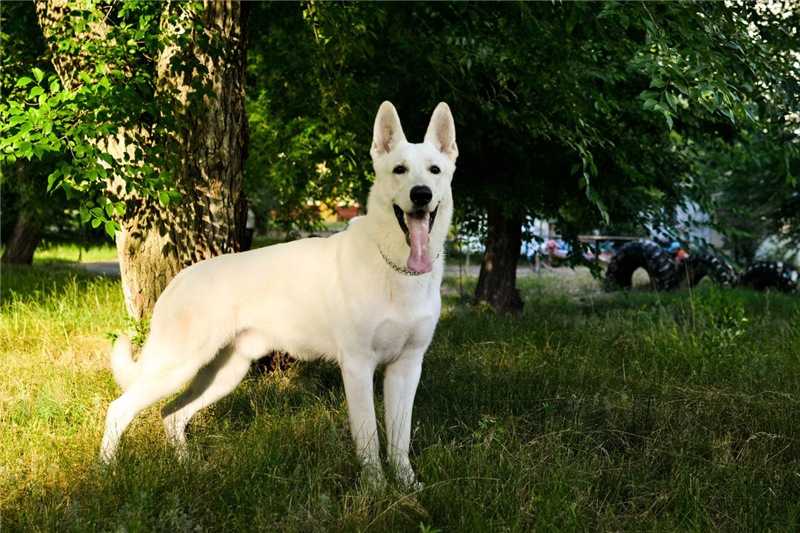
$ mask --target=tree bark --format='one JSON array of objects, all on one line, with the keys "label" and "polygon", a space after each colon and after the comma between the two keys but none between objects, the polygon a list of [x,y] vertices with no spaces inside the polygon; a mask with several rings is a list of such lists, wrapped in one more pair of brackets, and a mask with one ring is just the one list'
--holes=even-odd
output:
[{"label": "tree bark", "polygon": [[[246,11],[240,3],[229,1],[205,1],[200,28],[189,18],[179,19],[178,25],[164,24],[161,31],[168,33],[192,28],[191,50],[178,49],[173,45],[165,47],[157,63],[159,91],[175,96],[173,103],[181,126],[173,140],[181,155],[177,177],[177,188],[183,198],[179,204],[166,209],[152,202],[138,202],[127,216],[116,238],[126,305],[131,316],[138,319],[148,316],[159,295],[178,271],[194,263],[222,254],[238,251],[242,208],[247,204],[241,201],[243,173],[248,137],[244,92],[245,56],[244,32]],[[202,75],[195,71],[189,74],[169,66],[177,54],[189,54],[206,69]],[[191,95],[192,86],[197,86],[199,75],[202,83],[214,96],[195,100]],[[165,6],[165,15],[171,10],[183,9],[179,2]],[[206,40],[219,46],[216,52],[198,43]]]},{"label": "tree bark", "polygon": [[17,215],[12,232],[8,239],[0,262],[8,264],[31,265],[35,252],[43,237],[43,228],[46,217],[36,202],[40,201],[39,196],[45,193],[42,187],[38,186],[42,181],[31,173],[31,163],[18,158],[14,168],[15,189],[18,195],[17,204],[18,208]]},{"label": "tree bark", "polygon": [[[109,190],[126,201],[126,212],[116,239],[125,302],[129,315],[137,320],[148,317],[161,291],[180,270],[196,262],[238,249],[238,213],[248,137],[244,98],[246,8],[237,2],[205,0],[199,13],[180,2],[165,2],[161,30],[164,36],[189,34],[182,48],[167,43],[155,61],[159,97],[170,103],[165,111],[178,125],[168,142],[174,146],[176,168],[162,169],[175,175],[175,187],[181,194],[181,201],[165,207],[153,199],[126,192],[121,176],[115,176],[108,184]],[[79,70],[90,68],[90,58],[77,53],[67,58],[57,49],[53,37],[66,22],[69,9],[65,0],[46,0],[37,5],[39,20],[53,52],[53,63],[65,87],[72,86]],[[142,131],[120,129],[116,135],[97,141],[116,159],[122,162],[124,154],[147,153],[148,143],[156,142]],[[102,38],[108,30],[100,22],[85,29],[87,38]],[[174,68],[180,61],[202,65],[202,69]],[[206,96],[197,92],[198,86],[207,90]]]},{"label": "tree bark", "polygon": [[8,264],[31,265],[35,251],[42,238],[42,227],[41,222],[35,214],[25,210],[21,210],[16,221],[13,231],[2,256],[1,263]]},{"label": "tree bark", "polygon": [[516,314],[520,313],[523,307],[523,302],[516,285],[516,271],[519,258],[522,239],[522,225],[525,218],[521,215],[504,213],[499,206],[493,206],[488,209],[486,249],[482,263],[475,294],[475,302],[485,302],[492,306],[496,311]]}]

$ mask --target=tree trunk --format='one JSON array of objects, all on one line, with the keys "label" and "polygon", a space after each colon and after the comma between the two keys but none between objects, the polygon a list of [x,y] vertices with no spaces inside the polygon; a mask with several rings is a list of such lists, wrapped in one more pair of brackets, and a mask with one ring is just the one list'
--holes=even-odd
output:
[{"label": "tree trunk", "polygon": [[496,311],[516,314],[522,312],[523,302],[516,286],[516,271],[519,258],[522,239],[521,228],[525,218],[520,215],[504,213],[498,206],[493,206],[488,210],[486,250],[482,263],[475,295],[476,302],[485,302],[491,305]]},{"label": "tree trunk", "polygon": [[[181,125],[173,140],[181,155],[176,186],[182,197],[181,202],[166,209],[154,202],[137,202],[128,212],[116,239],[126,305],[131,316],[138,319],[148,316],[159,295],[178,271],[194,263],[222,254],[238,251],[242,210],[247,204],[241,200],[243,172],[248,136],[244,94],[245,54],[244,34],[246,10],[239,2],[226,1],[205,1],[198,30],[198,21],[179,17],[178,22],[161,25],[163,33],[193,31],[190,51],[167,45],[159,58],[157,66],[159,91],[176,96],[173,110]],[[171,66],[178,54],[185,58],[188,53],[206,69],[201,82],[214,96],[194,100],[191,94],[191,86],[196,86],[200,75],[196,70],[190,74]],[[170,9],[181,9],[179,2],[165,6],[165,21]],[[220,48],[209,50],[210,44],[200,45],[207,40]]]},{"label": "tree trunk", "polygon": [[10,239],[7,244],[1,260],[5,264],[12,264],[31,265],[35,250],[40,242],[42,237],[42,226],[35,214],[24,209],[20,211],[17,219]]},{"label": "tree trunk", "polygon": [[[155,200],[129,193],[123,196],[127,207],[116,240],[125,302],[129,314],[136,319],[147,318],[162,290],[180,270],[196,262],[238,249],[238,213],[248,137],[244,98],[246,8],[237,2],[205,0],[199,13],[178,2],[164,3],[161,32],[165,37],[182,34],[182,46],[166,44],[156,60],[158,96],[168,103],[164,111],[178,125],[171,138],[164,140],[176,156],[174,168],[164,169],[175,176],[175,186],[182,199],[165,207]],[[70,87],[81,70],[91,68],[91,59],[79,51],[65,58],[52,38],[68,20],[69,7],[67,0],[46,0],[37,5],[38,17],[53,52],[53,63],[65,86]],[[147,154],[147,144],[155,141],[142,132],[119,129],[116,135],[97,141],[106,151],[119,161],[138,152]],[[85,28],[86,38],[102,38],[107,32],[104,21]],[[118,175],[107,184],[111,192],[121,196],[126,189]],[[184,67],[188,64],[201,64],[203,71]],[[201,85],[211,97],[196,90]]]}]

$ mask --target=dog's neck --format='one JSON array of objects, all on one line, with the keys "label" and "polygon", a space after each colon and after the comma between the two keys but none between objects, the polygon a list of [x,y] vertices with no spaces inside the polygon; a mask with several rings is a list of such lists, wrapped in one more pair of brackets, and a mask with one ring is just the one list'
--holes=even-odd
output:
[{"label": "dog's neck", "polygon": [[[384,206],[377,206],[378,200],[370,196],[367,206],[367,213],[359,223],[363,225],[369,239],[375,247],[374,253],[386,267],[400,274],[418,278],[423,278],[433,273],[417,274],[408,271],[406,266],[410,252],[410,248],[405,235],[398,223],[390,205],[388,209]],[[429,249],[434,262],[434,273],[438,268],[437,263],[445,261],[444,247],[453,212],[452,199],[449,197],[442,200],[434,223],[429,234],[430,238]]]}]

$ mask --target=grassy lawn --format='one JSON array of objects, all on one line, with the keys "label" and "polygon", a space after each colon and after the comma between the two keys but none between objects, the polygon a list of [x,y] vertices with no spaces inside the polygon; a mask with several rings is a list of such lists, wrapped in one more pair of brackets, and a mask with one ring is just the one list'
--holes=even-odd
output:
[{"label": "grassy lawn", "polygon": [[117,256],[116,247],[112,244],[96,245],[86,248],[73,244],[62,244],[50,244],[37,248],[34,258],[34,262],[38,264],[60,262],[96,262],[117,261]]},{"label": "grassy lawn", "polygon": [[108,333],[126,326],[118,281],[49,265],[30,268],[3,268],[0,331],[0,530],[316,531],[333,530],[409,531],[656,530],[799,530],[800,517],[800,297],[712,289],[663,295],[642,292],[603,294],[584,280],[578,290],[565,291],[565,281],[550,277],[523,279],[526,313],[519,319],[501,317],[448,300],[427,360],[416,402],[412,460],[426,488],[414,494],[392,485],[377,493],[362,488],[348,430],[343,389],[336,368],[322,364],[297,364],[281,374],[251,374],[235,393],[197,416],[190,430],[191,459],[180,463],[166,445],[157,409],[147,410],[126,435],[118,464],[105,469],[95,462],[106,406],[119,393],[107,367]]}]

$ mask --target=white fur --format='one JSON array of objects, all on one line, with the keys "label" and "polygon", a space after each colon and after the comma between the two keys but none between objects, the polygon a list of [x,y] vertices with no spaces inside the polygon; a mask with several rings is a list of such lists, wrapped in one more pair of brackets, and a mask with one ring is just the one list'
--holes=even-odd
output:
[{"label": "white fur", "polygon": [[[351,428],[358,454],[372,479],[382,480],[373,396],[373,375],[377,366],[385,365],[385,418],[389,460],[404,483],[414,483],[414,474],[408,457],[413,401],[420,375],[423,356],[431,340],[441,310],[440,291],[444,265],[443,246],[453,212],[451,185],[457,153],[453,120],[447,105],[440,102],[433,115],[423,144],[407,143],[392,103],[383,102],[376,117],[372,153],[376,179],[369,196],[367,214],[354,220],[345,231],[327,238],[311,238],[242,253],[221,256],[195,264],[179,273],[160,297],[153,311],[150,334],[137,362],[133,363],[129,338],[120,336],[112,352],[113,373],[125,392],[109,406],[100,459],[110,461],[114,456],[122,433],[141,410],[189,385],[185,391],[163,409],[164,421],[168,436],[181,452],[185,449],[185,427],[195,413],[231,392],[244,377],[251,362],[272,350],[286,351],[296,358],[307,360],[322,358],[337,361],[342,371]],[[439,207],[430,235],[430,253],[435,259],[432,272],[410,277],[391,268],[380,252],[396,265],[404,265],[410,249],[393,211],[393,202],[407,212],[412,209],[408,191],[415,185],[428,185],[434,194],[429,208]],[[410,170],[400,176],[391,172],[400,163]],[[428,171],[434,163],[442,170],[437,176]]]}]

